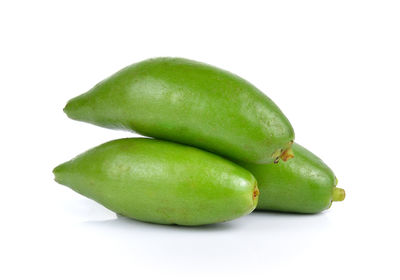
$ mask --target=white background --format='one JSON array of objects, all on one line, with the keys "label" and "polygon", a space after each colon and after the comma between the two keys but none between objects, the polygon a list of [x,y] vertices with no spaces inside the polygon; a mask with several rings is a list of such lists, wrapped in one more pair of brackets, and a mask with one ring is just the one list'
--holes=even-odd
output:
[{"label": "white background", "polygon": [[[400,166],[399,162],[400,26],[400,1],[202,1],[0,1],[0,52],[1,136],[0,140],[1,182],[0,279],[367,279],[399,279],[399,224]],[[347,196],[344,202],[334,204],[330,210],[318,215],[299,215],[258,212],[234,221],[212,226],[193,228],[154,225],[121,218],[97,204],[54,182],[51,171],[53,167],[94,146],[109,140],[132,135],[126,132],[109,130],[67,119],[62,110],[67,100],[86,91],[99,81],[129,64],[155,56],[179,56],[206,62],[231,71],[247,79],[270,96],[289,118],[296,131],[296,140],[322,158],[334,171],[339,179],[339,187],[346,188]]]}]

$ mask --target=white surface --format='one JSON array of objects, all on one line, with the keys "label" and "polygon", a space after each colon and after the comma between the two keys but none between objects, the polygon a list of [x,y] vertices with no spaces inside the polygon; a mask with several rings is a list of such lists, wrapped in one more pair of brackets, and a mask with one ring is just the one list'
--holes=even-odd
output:
[{"label": "white surface", "polygon": [[[0,5],[0,78],[2,134],[0,147],[1,173],[0,211],[1,215],[0,248],[0,279],[317,279],[399,279],[399,167],[400,21],[399,1],[241,1],[170,1],[64,1],[2,1]],[[126,132],[113,131],[70,120],[61,111],[68,99],[86,91],[96,83],[128,64],[156,56],[181,56],[206,62],[229,70],[244,77],[269,95],[290,119],[296,131],[296,140],[321,157],[335,172],[339,180],[339,186],[347,190],[346,200],[320,215],[300,215],[256,213],[234,221],[209,227],[191,228],[152,225],[116,217],[112,212],[54,182],[51,171],[54,166],[92,147],[108,140],[132,135]]]}]

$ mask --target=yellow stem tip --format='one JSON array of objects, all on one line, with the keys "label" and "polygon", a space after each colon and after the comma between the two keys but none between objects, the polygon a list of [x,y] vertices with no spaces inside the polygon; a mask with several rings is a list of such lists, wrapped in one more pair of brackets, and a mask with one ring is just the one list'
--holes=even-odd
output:
[{"label": "yellow stem tip", "polygon": [[343,201],[345,198],[345,190],[341,188],[334,187],[333,190],[332,197],[332,201]]}]

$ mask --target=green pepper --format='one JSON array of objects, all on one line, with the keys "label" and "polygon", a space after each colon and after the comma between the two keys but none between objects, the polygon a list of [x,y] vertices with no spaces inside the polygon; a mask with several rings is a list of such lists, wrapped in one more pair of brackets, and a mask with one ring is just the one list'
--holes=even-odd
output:
[{"label": "green pepper", "polygon": [[79,193],[100,203],[111,210],[121,215],[143,221],[164,224],[175,224],[193,226],[221,222],[234,219],[247,214],[255,209],[258,199],[258,191],[256,179],[250,172],[236,164],[214,154],[192,147],[160,140],[141,138],[128,138],[109,142],[94,148],[59,166],[54,169],[55,180]]},{"label": "green pepper", "polygon": [[269,210],[286,212],[309,213],[318,213],[330,207],[333,201],[342,201],[345,197],[345,191],[340,188],[336,188],[337,180],[331,169],[320,159],[315,155],[303,147],[298,144],[294,143],[292,147],[295,154],[295,158],[287,162],[281,162],[275,165],[267,164],[260,165],[245,163],[240,164],[249,170],[257,178],[260,193],[257,210]]},{"label": "green pepper", "polygon": [[209,65],[181,58],[154,58],[137,63],[123,69],[99,83],[87,92],[70,100],[64,110],[70,118],[109,128],[131,130],[143,135],[185,144],[197,147],[237,160],[255,163],[271,163],[280,159],[287,160],[293,156],[290,149],[294,136],[293,129],[288,120],[274,102],[254,86],[236,75]]}]

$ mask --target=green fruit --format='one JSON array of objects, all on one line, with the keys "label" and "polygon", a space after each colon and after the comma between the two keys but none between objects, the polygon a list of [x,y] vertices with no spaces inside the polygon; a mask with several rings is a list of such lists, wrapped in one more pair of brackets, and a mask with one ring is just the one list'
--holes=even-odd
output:
[{"label": "green fruit", "polygon": [[261,165],[241,163],[241,165],[248,169],[257,178],[260,195],[257,209],[262,210],[270,210],[286,212],[309,213],[317,213],[331,206],[332,201],[342,201],[345,196],[344,190],[336,187],[337,183],[337,179],[332,171],[323,161],[300,145],[293,143],[293,150],[295,154],[295,158],[287,162],[283,162],[273,165]]},{"label": "green fruit", "polygon": [[56,167],[53,172],[56,181],[71,188],[77,192],[100,203],[116,213],[135,219],[154,223],[188,225],[193,226],[221,222],[237,218],[253,211],[256,206],[258,198],[258,192],[256,180],[250,172],[239,166],[227,160],[213,154],[191,147],[159,140],[140,138],[127,138],[113,141],[103,144],[88,151],[71,160]]},{"label": "green fruit", "polygon": [[70,100],[64,109],[65,113],[71,118],[109,128],[131,130],[144,135],[198,147],[231,158],[247,162],[260,163],[269,163],[277,160],[283,155],[284,160],[290,158],[290,147],[294,137],[294,132],[288,120],[274,103],[258,89],[243,79],[226,71],[202,63],[180,58],[156,58],[137,63],[127,67],[101,82],[84,94]]}]

